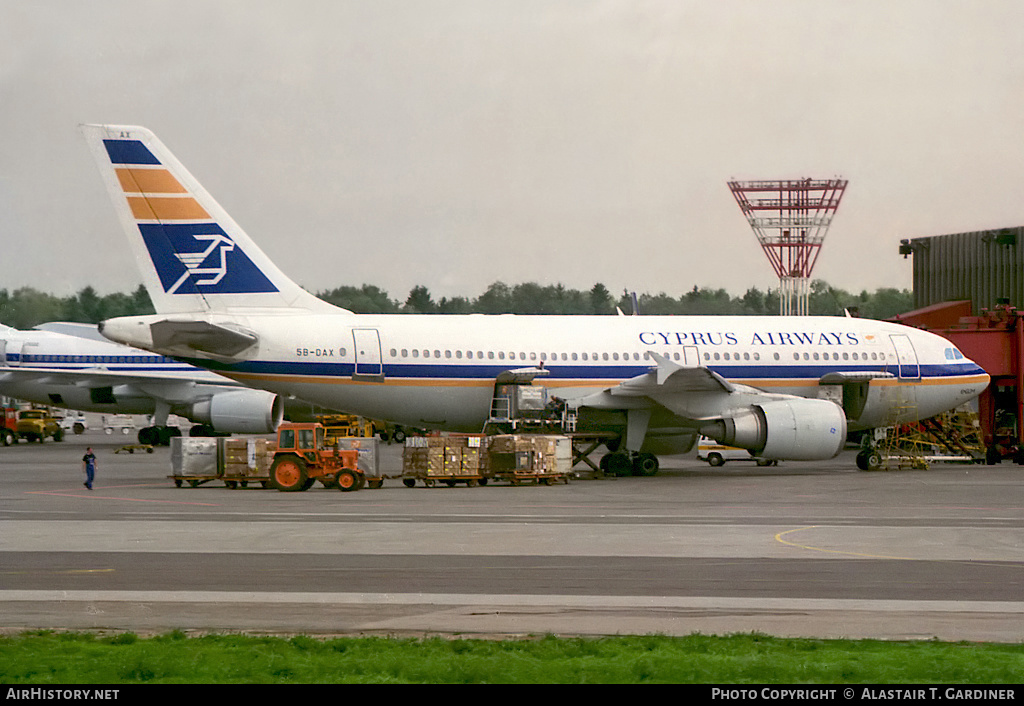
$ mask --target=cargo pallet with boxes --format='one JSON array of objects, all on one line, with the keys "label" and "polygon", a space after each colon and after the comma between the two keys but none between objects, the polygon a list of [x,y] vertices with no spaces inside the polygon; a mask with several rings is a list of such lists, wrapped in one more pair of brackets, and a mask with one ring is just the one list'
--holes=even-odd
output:
[{"label": "cargo pallet with boxes", "polygon": [[[270,487],[270,474],[277,449],[276,440],[257,437],[232,437],[210,438],[176,437],[171,440],[172,479],[177,487],[181,487],[186,483],[193,488],[212,481],[221,481],[229,488],[244,488],[252,484],[265,488]],[[340,449],[354,449],[359,452],[358,467],[365,477],[370,488],[379,488],[383,482],[384,476],[380,472],[378,440],[374,438],[349,437],[336,439]]]},{"label": "cargo pallet with boxes", "polygon": [[463,483],[470,487],[486,484],[491,481],[503,481],[516,485],[529,482],[551,485],[557,482],[568,483],[568,478],[573,462],[572,443],[568,436],[521,434],[486,436],[450,434],[446,435],[407,438],[403,453],[403,483],[408,487],[415,487],[418,481],[429,487],[435,484],[444,484],[450,487]]}]

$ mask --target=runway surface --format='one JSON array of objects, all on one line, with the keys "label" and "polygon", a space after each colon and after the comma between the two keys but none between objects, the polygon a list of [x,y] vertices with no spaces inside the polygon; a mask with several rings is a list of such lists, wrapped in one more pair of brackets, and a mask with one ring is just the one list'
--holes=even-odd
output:
[{"label": "runway surface", "polygon": [[[294,495],[252,488],[230,490],[220,483],[178,489],[168,479],[171,452],[114,454],[129,439],[89,432],[64,442],[0,447],[0,627],[134,630],[143,633],[170,629],[348,634],[666,634],[758,632],[797,636],[1023,641],[1024,633],[1024,503],[1020,490],[1022,471],[1016,466],[933,465],[928,471],[857,472],[851,451],[828,463],[788,463],[772,469],[734,462],[716,470],[691,458],[663,459],[663,471],[655,477],[572,481],[569,485],[409,488],[389,479],[383,489],[344,493],[319,487]],[[100,462],[94,491],[83,487],[80,460],[87,443],[95,447]],[[382,447],[383,468],[391,475],[400,473],[400,446]]]}]

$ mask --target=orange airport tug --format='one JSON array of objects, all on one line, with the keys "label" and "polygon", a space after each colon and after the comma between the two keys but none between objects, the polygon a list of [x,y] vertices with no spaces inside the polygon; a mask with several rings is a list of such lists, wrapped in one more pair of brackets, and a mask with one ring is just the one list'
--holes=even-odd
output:
[{"label": "orange airport tug", "polygon": [[345,492],[357,490],[365,485],[365,476],[357,467],[358,451],[337,448],[327,445],[325,428],[320,423],[282,423],[277,430],[277,447],[270,473],[270,484],[280,491],[305,491],[318,480],[327,487],[335,487]]}]

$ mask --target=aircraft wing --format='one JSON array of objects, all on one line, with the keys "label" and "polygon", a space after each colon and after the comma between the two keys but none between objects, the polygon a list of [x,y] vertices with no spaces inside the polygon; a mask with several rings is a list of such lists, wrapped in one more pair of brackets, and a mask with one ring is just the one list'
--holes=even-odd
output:
[{"label": "aircraft wing", "polygon": [[895,377],[892,373],[879,371],[834,371],[826,374],[819,379],[819,384],[829,385],[867,382],[874,379],[893,378]]},{"label": "aircraft wing", "polygon": [[194,375],[182,372],[176,374],[166,371],[136,371],[129,374],[123,371],[114,371],[101,367],[88,367],[72,370],[65,368],[48,368],[35,366],[28,368],[0,366],[0,386],[6,382],[74,385],[80,387],[101,387],[132,384],[172,383],[207,384],[239,386],[235,381],[205,370],[196,369]]},{"label": "aircraft wing", "polygon": [[794,459],[828,458],[842,448],[846,434],[846,415],[836,403],[823,399],[812,399],[768,392],[728,381],[708,368],[700,366],[683,367],[658,354],[651,353],[657,365],[646,373],[625,381],[614,387],[578,400],[577,407],[624,411],[627,417],[626,448],[633,451],[640,449],[655,413],[663,418],[665,409],[671,413],[674,424],[721,440],[725,443],[755,450],[768,458],[776,457]]},{"label": "aircraft wing", "polygon": [[624,381],[615,387],[584,399],[583,405],[607,408],[626,407],[636,409],[658,403],[689,419],[699,419],[708,416],[693,409],[695,401],[709,397],[725,400],[742,389],[751,389],[729,382],[708,368],[699,366],[689,367],[680,366],[658,354],[651,353],[657,365],[648,372]]}]

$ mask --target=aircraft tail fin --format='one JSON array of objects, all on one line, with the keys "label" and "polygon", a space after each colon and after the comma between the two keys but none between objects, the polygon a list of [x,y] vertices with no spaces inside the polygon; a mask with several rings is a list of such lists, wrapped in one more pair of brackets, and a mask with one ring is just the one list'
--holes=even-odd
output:
[{"label": "aircraft tail fin", "polygon": [[339,311],[300,287],[277,268],[240,227],[150,130],[138,126],[82,125],[82,129],[143,273],[144,282],[158,314],[249,309],[276,309],[285,308],[312,311]]}]

